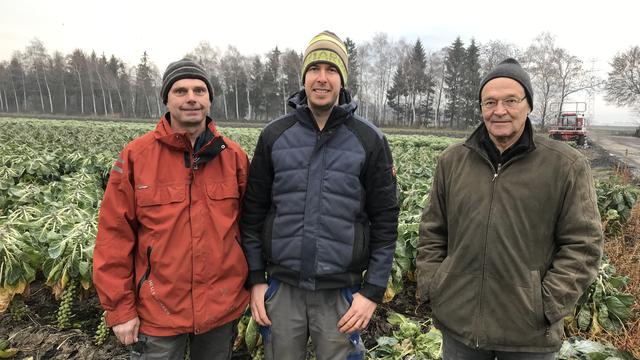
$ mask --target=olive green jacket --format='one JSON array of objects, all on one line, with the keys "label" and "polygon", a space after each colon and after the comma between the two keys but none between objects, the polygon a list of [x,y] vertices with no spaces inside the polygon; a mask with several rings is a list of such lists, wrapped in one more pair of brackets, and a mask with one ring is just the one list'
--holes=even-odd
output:
[{"label": "olive green jacket", "polygon": [[430,200],[422,216],[417,260],[418,298],[430,304],[437,326],[451,336],[471,347],[503,351],[534,352],[551,352],[560,349],[563,330],[563,318],[571,313],[578,299],[597,274],[603,239],[594,185],[587,159],[576,150],[563,143],[540,136],[534,136],[534,144],[528,152],[516,156],[495,170],[479,141],[482,133],[482,124],[466,142],[452,145],[440,155],[430,194]]}]

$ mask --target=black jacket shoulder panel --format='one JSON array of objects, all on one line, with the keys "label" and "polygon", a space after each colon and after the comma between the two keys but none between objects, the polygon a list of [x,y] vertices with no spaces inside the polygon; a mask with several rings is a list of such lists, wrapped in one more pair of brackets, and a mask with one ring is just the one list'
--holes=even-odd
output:
[{"label": "black jacket shoulder panel", "polygon": [[285,131],[295,124],[297,121],[295,113],[290,113],[272,121],[265,126],[262,131],[261,136],[263,139],[263,144],[269,147],[273,144],[278,137]]},{"label": "black jacket shoulder panel", "polygon": [[355,114],[345,122],[345,126],[353,132],[360,141],[365,149],[366,153],[368,154],[380,147],[383,143],[384,136],[383,132],[365,119]]}]

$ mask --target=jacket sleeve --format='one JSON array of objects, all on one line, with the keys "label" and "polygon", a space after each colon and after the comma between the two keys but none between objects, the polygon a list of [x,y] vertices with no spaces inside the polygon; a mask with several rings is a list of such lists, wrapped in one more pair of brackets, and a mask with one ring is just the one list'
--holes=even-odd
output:
[{"label": "jacket sleeve", "polygon": [[248,156],[244,151],[240,150],[237,154],[237,170],[236,168],[237,175],[238,191],[239,189],[240,199],[243,199],[245,193],[246,193],[248,177],[249,163]]},{"label": "jacket sleeve", "polygon": [[586,159],[582,158],[573,163],[565,185],[565,192],[555,230],[556,251],[549,269],[543,279],[542,285],[543,297],[543,304],[545,315],[550,324],[555,323],[571,313],[577,301],[584,291],[591,283],[597,274],[602,253],[603,237],[594,184],[588,163]]},{"label": "jacket sleeve", "polygon": [[370,220],[370,257],[363,285],[360,293],[369,299],[378,303],[382,301],[391,271],[397,238],[397,233],[399,209],[397,197],[397,182],[393,165],[392,155],[386,138],[382,137],[380,143],[367,165],[364,180],[366,195],[365,210]]},{"label": "jacket sleeve", "polygon": [[271,192],[274,175],[271,160],[270,152],[265,139],[263,131],[259,138],[250,166],[247,187],[244,197],[243,204],[243,209],[241,220],[242,246],[248,263],[249,271],[247,282],[248,287],[260,283],[266,283],[265,272],[266,265],[262,255],[262,232],[267,214],[271,207]]},{"label": "jacket sleeve", "polygon": [[445,177],[444,175],[442,154],[437,164],[435,174],[431,188],[428,202],[424,208],[419,229],[419,240],[417,249],[416,268],[417,272],[416,276],[417,280],[417,297],[420,301],[430,303],[429,287],[436,272],[441,264],[447,256],[448,234],[447,223]]},{"label": "jacket sleeve", "polygon": [[102,306],[106,311],[106,320],[108,325],[112,326],[126,322],[136,317],[134,283],[134,251],[137,238],[137,223],[135,213],[135,194],[131,179],[131,163],[128,157],[129,153],[125,148],[113,166],[99,212],[98,229],[93,258],[93,281]]}]

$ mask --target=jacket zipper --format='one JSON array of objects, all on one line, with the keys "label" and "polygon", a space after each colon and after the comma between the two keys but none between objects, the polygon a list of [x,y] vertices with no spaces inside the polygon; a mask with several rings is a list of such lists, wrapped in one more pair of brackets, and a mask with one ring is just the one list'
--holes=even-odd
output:
[{"label": "jacket zipper", "polygon": [[482,267],[481,282],[480,295],[478,299],[479,305],[478,304],[479,311],[475,330],[476,336],[476,349],[479,349],[480,345],[479,343],[480,331],[480,323],[483,317],[483,294],[486,271],[486,263],[487,247],[489,230],[491,223],[491,219],[493,211],[493,203],[495,191],[495,180],[499,173],[501,169],[501,165],[499,164],[498,168],[495,172],[492,181],[492,188],[490,206],[487,222],[484,242],[484,246],[482,258]]},{"label": "jacket zipper", "polygon": [[148,278],[150,274],[151,270],[151,265],[150,258],[152,250],[152,246],[148,246],[147,249],[146,253],[147,261],[147,268],[137,285],[136,292],[136,296],[139,298],[140,291],[143,284]]},{"label": "jacket zipper", "polygon": [[200,158],[200,157],[193,154],[192,169],[194,170],[198,170],[199,167],[198,162]]},{"label": "jacket zipper", "polygon": [[495,189],[495,181],[502,168],[501,164],[499,164],[497,170],[493,165],[491,161],[485,156],[485,154],[473,147],[468,147],[473,151],[477,153],[489,166],[493,173],[491,198],[489,214],[488,215],[484,242],[484,246],[482,260],[482,268],[481,281],[480,294],[478,298],[478,308],[479,310],[477,319],[473,331],[475,334],[475,348],[480,349],[479,337],[480,339],[480,328],[479,324],[482,318],[482,313],[483,309],[482,304],[482,298],[484,283],[486,259],[488,236],[489,229],[493,207],[493,201]]},{"label": "jacket zipper", "polygon": [[496,182],[495,181],[499,174],[502,168],[502,164],[500,163],[498,163],[498,167],[495,172],[493,177],[492,182]]},{"label": "jacket zipper", "polygon": [[498,165],[498,169],[496,171],[494,175],[494,181],[499,174],[501,169],[502,170],[503,170],[509,165],[525,156],[529,152],[522,154],[520,154],[508,160],[506,163],[502,164],[499,163]]},{"label": "jacket zipper", "polygon": [[[324,173],[325,169],[325,161],[326,149],[325,145],[326,141],[322,142],[323,140],[323,135],[326,136],[332,132],[330,131],[319,130],[316,124],[315,135],[315,145],[311,155],[307,169],[307,179],[309,179],[311,172],[312,160],[316,152],[321,152],[317,155],[321,157],[322,164],[321,165],[320,171]],[[311,274],[304,274],[308,277],[313,274],[313,278],[312,280],[315,288],[315,278],[317,275],[317,268],[315,265]],[[322,190],[323,180],[322,175],[318,187],[318,191]],[[318,257],[317,251],[314,250],[314,255],[316,265],[318,261],[317,255]],[[322,203],[320,198],[318,201],[318,206]],[[303,270],[301,265],[300,272],[302,275]],[[305,214],[307,204],[305,202]],[[307,193],[309,189],[307,186]],[[316,189],[312,189],[313,192]]]},{"label": "jacket zipper", "polygon": [[[188,188],[189,192],[188,198],[189,202],[189,225],[191,234],[193,234],[192,224],[191,220],[192,204],[192,188],[195,178],[195,172],[198,168],[197,161],[197,157],[193,153],[191,158],[193,158],[189,176],[189,184]],[[191,292],[192,314],[196,315],[196,307],[195,302],[193,298],[193,290],[195,287],[194,271],[195,267],[195,253],[196,252],[192,251],[191,257],[192,255],[191,263],[192,261],[191,287],[192,291]],[[193,321],[193,330],[194,334],[198,334],[199,330],[196,325],[196,316],[194,316]],[[193,237],[191,237],[191,245],[194,249]]]},{"label": "jacket zipper", "polygon": [[[214,134],[214,137],[206,143],[202,145],[198,152],[193,151],[192,156],[192,166],[193,170],[198,170],[199,166],[198,161],[200,160],[200,156],[198,156],[198,153],[202,153],[203,149],[204,149],[212,144],[217,138]],[[193,147],[188,145],[189,143],[190,145],[190,140],[186,140],[187,145],[187,149],[193,150]],[[221,148],[224,148],[224,144],[223,147]]]},{"label": "jacket zipper", "polygon": [[[198,163],[199,158],[193,150],[189,139],[185,139],[185,145],[188,153],[191,159],[191,163],[189,175],[188,192],[188,196],[189,218],[191,218],[192,206],[192,187],[194,182],[195,176],[195,172],[198,168]],[[196,319],[194,315],[193,324],[193,331],[195,334],[199,334],[199,330],[196,326]],[[195,302],[193,300],[193,291],[191,292],[192,302],[192,313],[196,314]],[[191,288],[194,289],[194,274],[193,270],[192,270],[191,279]],[[192,269],[196,267],[195,266],[195,260],[194,258],[195,254],[193,251],[191,260],[192,264]],[[189,220],[189,226],[191,229],[191,221]],[[193,233],[193,228],[190,232]]]},{"label": "jacket zipper", "polygon": [[[474,149],[490,166],[490,167],[494,172],[492,180],[492,187],[490,207],[488,218],[484,244],[482,272],[480,294],[479,301],[479,311],[478,322],[481,321],[483,314],[482,298],[483,296],[484,280],[486,272],[486,259],[489,227],[491,223],[491,218],[493,210],[493,203],[495,191],[495,181],[504,168],[516,160],[524,156],[524,154],[515,157],[511,159],[504,164],[499,163],[496,170],[490,160],[481,153],[481,152]],[[475,328],[476,336],[476,349],[480,348],[479,340],[480,334],[479,327]]]},{"label": "jacket zipper", "polygon": [[483,152],[472,146],[465,144],[463,145],[471,150],[475,152],[488,164],[493,173],[492,183],[496,179],[500,172],[502,170],[512,163],[520,159],[532,151],[524,152],[526,153],[519,154],[510,159],[504,164],[498,164],[497,170],[487,156]]},{"label": "jacket zipper", "polygon": [[[465,143],[465,146],[474,151],[482,158],[486,161],[490,168],[493,172],[491,197],[490,208],[488,216],[487,225],[485,236],[483,258],[480,294],[478,301],[479,303],[479,309],[478,322],[480,322],[482,318],[483,307],[482,306],[482,300],[484,284],[484,280],[486,267],[486,260],[488,236],[489,229],[493,207],[493,203],[495,191],[495,180],[506,166],[523,157],[530,152],[520,154],[512,158],[504,164],[499,163],[497,169],[493,166],[492,162],[487,158],[483,152],[472,146],[467,146]],[[478,324],[476,324],[474,331],[476,335],[476,341],[475,348],[479,349],[480,346],[479,341],[480,333]],[[546,329],[545,335],[549,334],[549,328]]]}]

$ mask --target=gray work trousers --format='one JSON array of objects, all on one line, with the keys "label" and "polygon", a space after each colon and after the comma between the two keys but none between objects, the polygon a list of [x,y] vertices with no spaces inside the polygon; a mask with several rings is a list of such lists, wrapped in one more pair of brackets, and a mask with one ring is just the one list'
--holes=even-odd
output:
[{"label": "gray work trousers", "polygon": [[469,347],[443,332],[443,352],[442,359],[445,360],[507,360],[553,360],[556,356],[556,352],[544,353],[518,352],[493,351],[489,350],[477,350]]},{"label": "gray work trousers", "polygon": [[269,327],[261,327],[260,331],[263,338],[265,356],[265,360],[302,360],[306,358],[307,344],[310,336],[316,356],[318,360],[363,360],[365,351],[359,332],[344,334],[338,331],[338,321],[350,307],[353,293],[358,288],[352,288],[310,291],[297,288],[271,278],[265,298],[266,313],[273,324]]},{"label": "gray work trousers", "polygon": [[183,334],[172,336],[152,336],[139,334],[139,341],[131,347],[131,360],[180,360],[184,359],[187,340],[189,340],[190,360],[227,360],[231,358],[233,348],[233,344],[237,333],[236,320],[201,334]]}]

